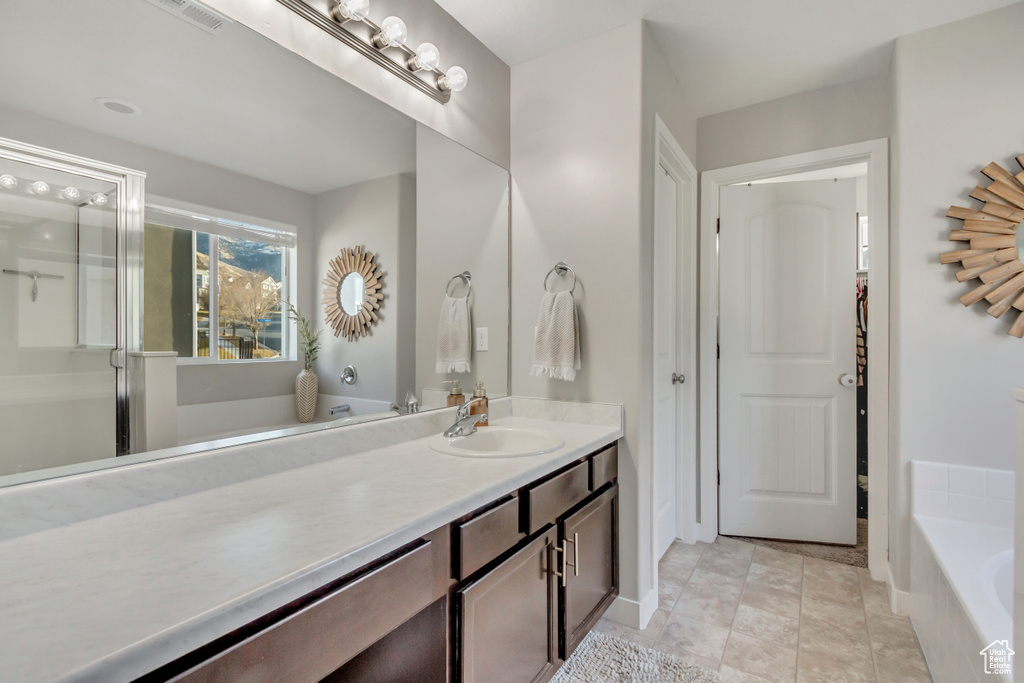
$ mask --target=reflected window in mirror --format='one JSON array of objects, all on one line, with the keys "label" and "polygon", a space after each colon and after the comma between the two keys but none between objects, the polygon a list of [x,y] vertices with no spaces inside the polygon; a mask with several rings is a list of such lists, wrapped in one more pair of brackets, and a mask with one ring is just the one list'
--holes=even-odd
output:
[{"label": "reflected window in mirror", "polygon": [[158,207],[147,207],[145,229],[144,297],[144,343],[146,351],[176,351],[181,362],[242,361],[277,359],[295,360],[294,325],[284,313],[284,302],[292,299],[295,252],[295,233],[194,213],[188,215]]}]

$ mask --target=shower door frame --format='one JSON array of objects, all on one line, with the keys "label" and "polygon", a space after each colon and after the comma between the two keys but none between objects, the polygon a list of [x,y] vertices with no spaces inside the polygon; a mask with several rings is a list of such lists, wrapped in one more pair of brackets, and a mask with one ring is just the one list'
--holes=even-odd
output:
[{"label": "shower door frame", "polygon": [[145,173],[122,167],[5,138],[0,137],[0,158],[42,167],[111,183],[117,187],[115,207],[116,223],[115,252],[116,326],[115,339],[116,345],[111,351],[111,364],[115,371],[116,428],[115,433],[115,455],[120,456],[132,452],[130,421],[133,398],[129,391],[127,355],[142,351],[143,275],[143,237]]}]

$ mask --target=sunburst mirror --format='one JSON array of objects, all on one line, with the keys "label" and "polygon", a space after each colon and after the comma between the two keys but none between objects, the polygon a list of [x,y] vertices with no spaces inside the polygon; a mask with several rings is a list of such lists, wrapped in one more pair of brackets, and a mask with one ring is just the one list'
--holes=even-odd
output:
[{"label": "sunburst mirror", "polygon": [[[960,263],[961,269],[955,274],[959,282],[970,282],[973,288],[959,299],[966,307],[985,300],[989,314],[998,319],[1012,310],[1018,314],[1007,333],[1019,338],[1024,337],[1024,265],[1018,251],[1017,239],[1018,227],[1024,217],[1024,172],[1014,175],[993,161],[981,171],[991,182],[986,186],[976,186],[969,196],[982,204],[980,210],[952,205],[946,215],[963,221],[962,229],[951,230],[950,241],[967,244],[968,248],[963,248],[942,254],[940,261],[944,264]],[[1024,154],[1016,157],[1017,163],[1024,169]]]},{"label": "sunburst mirror", "polygon": [[328,326],[332,327],[335,337],[344,336],[350,341],[368,334],[370,326],[377,322],[383,287],[381,270],[374,264],[374,253],[363,251],[359,246],[352,248],[343,248],[337,256],[329,262],[328,270],[322,282],[325,287],[322,301]]}]

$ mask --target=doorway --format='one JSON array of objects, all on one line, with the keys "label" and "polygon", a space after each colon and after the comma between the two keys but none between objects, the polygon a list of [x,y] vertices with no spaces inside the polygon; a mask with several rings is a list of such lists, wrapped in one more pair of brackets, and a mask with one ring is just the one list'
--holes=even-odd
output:
[{"label": "doorway", "polygon": [[696,321],[697,317],[697,172],[661,119],[655,116],[655,133],[653,268],[653,298],[651,448],[653,457],[651,493],[653,567],[675,539],[691,543],[698,541],[697,381]]},{"label": "doorway", "polygon": [[[744,534],[852,544],[856,537],[856,328],[857,212],[851,199],[831,198],[848,204],[849,230],[843,231],[844,249],[830,249],[825,234],[824,195],[842,185],[833,175],[832,188],[796,174],[829,174],[837,167],[866,166],[865,194],[872,251],[866,274],[872,281],[871,325],[866,336],[872,360],[868,370],[868,494],[869,504],[868,563],[873,579],[884,580],[887,574],[888,280],[887,140],[879,140],[707,172],[702,176],[701,281],[701,538],[710,543],[718,533],[737,533],[737,524],[749,531]],[[760,215],[760,223],[743,223],[743,235],[718,234],[720,221],[730,220],[729,194],[749,194],[752,202],[769,202],[746,217]],[[801,211],[802,236],[773,228],[770,218],[782,211]],[[808,319],[793,312],[815,307],[830,314],[827,326],[819,321],[804,329]],[[772,189],[766,180],[796,175],[792,183],[774,183],[791,190]],[[751,287],[752,271],[763,283],[774,271],[782,280]],[[805,383],[778,391],[781,382],[799,378]],[[823,268],[821,261],[825,252],[842,255]],[[772,429],[772,438],[754,438],[758,427]],[[735,250],[761,238],[762,248]],[[797,437],[805,439],[797,449],[789,444]],[[811,369],[821,370],[812,381]],[[765,311],[778,317],[767,321]],[[736,306],[746,311],[735,316]]]}]

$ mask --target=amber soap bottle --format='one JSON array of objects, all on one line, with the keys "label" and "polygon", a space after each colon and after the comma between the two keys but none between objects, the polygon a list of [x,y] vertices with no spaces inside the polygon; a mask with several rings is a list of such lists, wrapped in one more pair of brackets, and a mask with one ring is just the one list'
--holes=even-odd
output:
[{"label": "amber soap bottle", "polygon": [[[488,414],[489,410],[489,401],[486,395],[483,382],[477,382],[473,395],[475,401],[470,407],[470,415]],[[488,426],[490,420],[484,420],[476,424],[479,427]]]},{"label": "amber soap bottle", "polygon": [[447,406],[450,407],[463,404],[465,401],[465,396],[462,391],[459,380],[444,382],[446,384],[451,384],[451,385],[447,399]]}]

